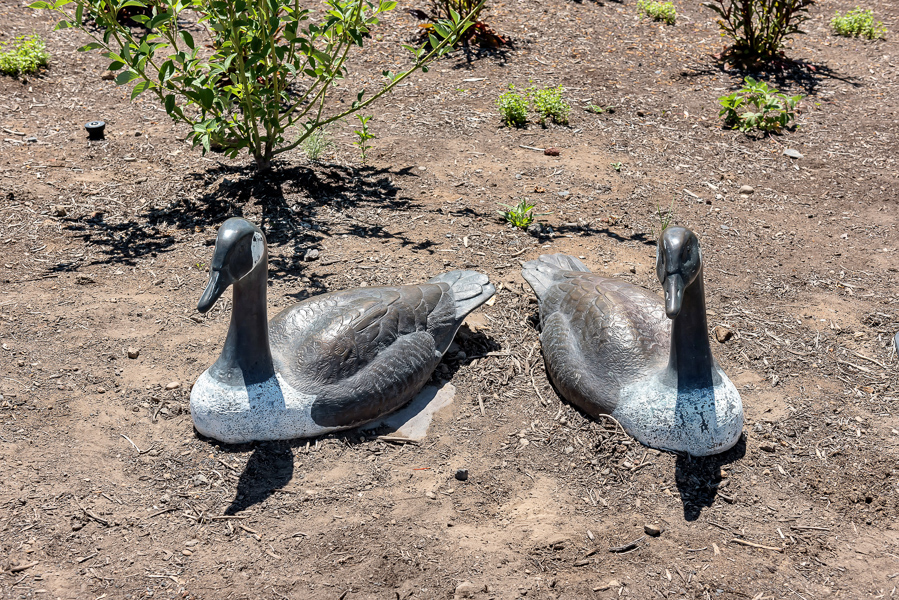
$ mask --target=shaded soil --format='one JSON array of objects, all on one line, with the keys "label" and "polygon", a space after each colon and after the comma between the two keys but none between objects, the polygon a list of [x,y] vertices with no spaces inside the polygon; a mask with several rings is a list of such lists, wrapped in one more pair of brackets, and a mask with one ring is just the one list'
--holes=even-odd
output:
[{"label": "shaded soil", "polygon": [[[147,95],[129,104],[128,91],[102,79],[103,58],[73,51],[84,42],[72,31],[51,32],[52,20],[8,0],[0,0],[0,41],[34,30],[46,36],[53,59],[47,73],[25,79],[0,78],[0,521],[0,597],[7,598],[477,598],[892,598],[899,573],[897,361],[891,338],[899,328],[897,256],[897,42],[839,39],[827,32],[830,15],[855,4],[827,0],[786,53],[797,62],[759,75],[789,93],[804,93],[798,130],[767,138],[720,129],[715,99],[737,86],[744,74],[713,61],[723,44],[707,8],[675,1],[681,19],[673,28],[636,19],[635,2],[508,2],[494,4],[486,21],[514,44],[497,52],[461,49],[384,100],[371,124],[376,138],[368,166],[358,162],[350,124],[332,130],[335,148],[320,164],[290,153],[269,174],[255,175],[249,161],[199,155]],[[433,379],[453,382],[458,397],[422,445],[391,445],[369,432],[352,431],[309,441],[223,446],[195,435],[187,409],[190,383],[215,359],[227,327],[231,302],[221,301],[206,317],[195,313],[218,224],[235,214],[263,225],[270,243],[270,311],[329,289],[420,281],[452,268],[481,269],[501,288],[494,304],[477,311]],[[676,223],[692,227],[703,241],[710,324],[734,333],[727,342],[712,341],[717,358],[741,391],[747,418],[744,439],[728,454],[699,460],[655,452],[562,403],[546,381],[535,328],[536,301],[520,277],[520,262],[554,251],[580,256],[592,269],[653,288],[658,209],[673,204]],[[492,102],[509,85],[563,85],[573,109],[569,127],[502,129]],[[405,64],[398,44],[414,35],[416,20],[397,10],[351,69],[348,91],[385,68]],[[495,212],[523,197],[537,201],[544,229],[540,238],[506,227]],[[899,7],[879,1],[871,6],[891,30],[899,30]],[[108,123],[105,142],[87,142],[82,124],[100,118]],[[661,525],[660,537],[644,537],[644,524]],[[589,103],[614,108],[598,115],[583,110]],[[471,475],[465,483],[452,477],[463,466]],[[558,158],[533,149],[559,147]],[[634,550],[609,552],[636,539]]]}]

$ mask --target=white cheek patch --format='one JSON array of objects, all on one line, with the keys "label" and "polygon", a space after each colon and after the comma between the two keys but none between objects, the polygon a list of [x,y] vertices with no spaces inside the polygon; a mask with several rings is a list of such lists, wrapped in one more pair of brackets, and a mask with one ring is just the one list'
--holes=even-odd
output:
[{"label": "white cheek patch", "polygon": [[264,251],[264,244],[262,235],[258,232],[254,234],[251,245],[252,263],[252,268],[255,268],[261,259]]}]

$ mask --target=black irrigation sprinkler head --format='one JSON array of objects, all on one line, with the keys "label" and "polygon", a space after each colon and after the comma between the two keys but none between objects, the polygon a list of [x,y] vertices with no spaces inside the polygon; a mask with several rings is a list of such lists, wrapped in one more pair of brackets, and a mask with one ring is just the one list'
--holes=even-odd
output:
[{"label": "black irrigation sprinkler head", "polygon": [[85,124],[85,128],[88,132],[90,140],[104,140],[105,121],[92,121]]}]

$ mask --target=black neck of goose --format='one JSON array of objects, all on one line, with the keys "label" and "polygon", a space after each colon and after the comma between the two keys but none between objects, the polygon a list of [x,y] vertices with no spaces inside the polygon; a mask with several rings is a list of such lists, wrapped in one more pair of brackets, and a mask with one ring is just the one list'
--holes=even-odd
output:
[{"label": "black neck of goose", "polygon": [[269,341],[267,313],[267,250],[261,260],[251,272],[233,285],[233,301],[230,325],[224,346],[218,359],[211,369],[213,375],[221,381],[234,385],[244,385],[264,381],[275,375]]},{"label": "black neck of goose", "polygon": [[714,360],[709,342],[704,291],[703,276],[701,271],[695,280],[685,289],[681,310],[672,322],[671,343],[668,370],[669,376],[675,377],[679,389],[690,389],[700,387],[710,387],[714,382]]}]

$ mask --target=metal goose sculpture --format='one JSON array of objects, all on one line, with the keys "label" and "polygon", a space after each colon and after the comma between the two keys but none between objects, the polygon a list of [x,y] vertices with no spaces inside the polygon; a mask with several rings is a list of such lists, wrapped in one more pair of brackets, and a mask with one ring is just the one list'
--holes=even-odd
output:
[{"label": "metal goose sculpture", "polygon": [[418,285],[358,288],[322,294],[286,309],[267,322],[266,292],[268,275],[266,241],[261,229],[244,219],[231,218],[220,227],[210,268],[210,280],[196,308],[205,314],[230,285],[234,287],[231,323],[218,361],[202,374],[191,390],[190,408],[195,427],[200,434],[228,443],[310,437],[371,422],[402,407],[421,389],[441,360],[466,315],[488,300],[496,292],[486,275],[470,271],[452,271]]},{"label": "metal goose sculpture", "polygon": [[709,343],[704,292],[702,256],[697,235],[682,227],[669,227],[662,234],[658,243],[656,271],[664,290],[664,303],[659,297],[625,281],[595,275],[576,258],[560,254],[544,256],[524,264],[523,275],[538,296],[541,325],[541,343],[548,374],[560,395],[590,415],[610,414],[636,439],[649,447],[701,456],[716,454],[732,448],[740,437],[743,424],[742,402],[735,387],[715,361]]}]

